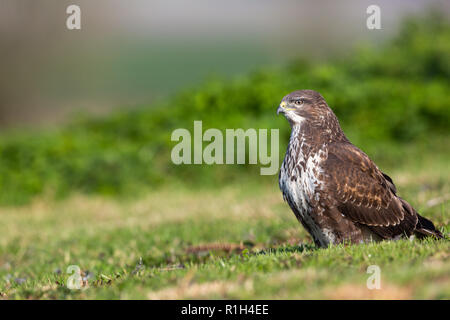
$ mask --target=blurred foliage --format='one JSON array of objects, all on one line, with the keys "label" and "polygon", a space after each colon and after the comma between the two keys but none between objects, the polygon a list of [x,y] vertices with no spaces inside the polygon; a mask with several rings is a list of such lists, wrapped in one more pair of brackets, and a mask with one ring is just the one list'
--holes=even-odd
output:
[{"label": "blurred foliage", "polygon": [[406,19],[398,35],[380,48],[362,47],[347,59],[320,63],[298,60],[282,68],[270,68],[259,70],[232,80],[210,79],[200,86],[181,92],[166,102],[137,110],[113,114],[105,118],[85,118],[53,131],[3,135],[0,139],[0,204],[15,204],[27,202],[35,195],[50,193],[59,197],[74,191],[107,195],[129,195],[138,193],[168,182],[179,182],[197,185],[219,185],[239,179],[259,177],[259,165],[216,165],[210,166],[188,165],[175,166],[170,161],[170,151],[176,143],[171,141],[171,132],[177,128],[186,128],[192,132],[194,120],[203,120],[203,128],[280,128],[280,162],[284,154],[290,130],[285,119],[275,116],[278,103],[285,94],[297,89],[314,89],[323,95],[340,120],[344,130],[353,142],[371,155],[386,154],[390,149],[394,155],[398,145],[421,140],[426,142],[435,137],[448,136],[450,119],[450,99],[448,93],[450,81],[450,22],[441,14],[434,12],[425,16]]}]

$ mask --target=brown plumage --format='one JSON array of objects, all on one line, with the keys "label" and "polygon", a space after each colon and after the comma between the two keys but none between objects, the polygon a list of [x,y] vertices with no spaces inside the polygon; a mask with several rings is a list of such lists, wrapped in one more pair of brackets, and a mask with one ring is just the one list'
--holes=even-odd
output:
[{"label": "brown plumage", "polygon": [[285,199],[298,219],[311,235],[317,245],[322,247],[346,241],[357,243],[375,240],[392,239],[414,235],[419,237],[432,236],[439,238],[443,237],[431,221],[419,215],[409,203],[397,196],[397,190],[391,178],[382,172],[368,156],[349,141],[343,132],[336,117],[323,98],[319,93],[311,90],[294,91],[283,99],[276,113],[283,113],[290,123],[292,131],[285,158],[280,171],[279,184]]}]

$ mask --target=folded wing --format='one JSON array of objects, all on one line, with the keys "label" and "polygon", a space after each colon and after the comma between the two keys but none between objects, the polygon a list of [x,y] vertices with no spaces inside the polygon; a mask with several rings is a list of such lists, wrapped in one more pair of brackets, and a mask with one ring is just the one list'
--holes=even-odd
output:
[{"label": "folded wing", "polygon": [[383,238],[391,238],[403,234],[410,235],[415,229],[418,219],[416,212],[408,203],[396,195],[396,188],[391,178],[379,170],[366,154],[349,142],[329,144],[328,157],[324,165],[327,182],[327,193],[331,195],[335,205],[341,213],[353,221],[368,227]]}]

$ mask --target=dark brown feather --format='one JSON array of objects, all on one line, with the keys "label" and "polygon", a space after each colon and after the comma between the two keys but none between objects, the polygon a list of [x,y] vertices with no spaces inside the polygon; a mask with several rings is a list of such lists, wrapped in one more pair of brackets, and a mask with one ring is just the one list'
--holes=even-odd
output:
[{"label": "dark brown feather", "polygon": [[380,171],[376,165],[370,160],[366,154],[350,143],[346,142],[339,142],[328,145],[328,158],[325,164],[327,175],[328,192],[334,194],[336,205],[341,213],[355,222],[367,226],[383,238],[389,238],[404,234],[409,235],[413,232],[417,223],[417,215],[408,203],[396,196],[396,188],[390,177]]}]

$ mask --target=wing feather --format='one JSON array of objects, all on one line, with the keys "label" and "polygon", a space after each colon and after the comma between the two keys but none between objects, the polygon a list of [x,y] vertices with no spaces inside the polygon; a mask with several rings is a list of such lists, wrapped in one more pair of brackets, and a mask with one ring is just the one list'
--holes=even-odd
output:
[{"label": "wing feather", "polygon": [[328,157],[324,165],[327,181],[328,192],[334,196],[335,205],[341,213],[355,222],[372,227],[383,236],[390,236],[404,232],[411,233],[417,223],[417,216],[414,210],[406,210],[404,202],[396,194],[396,188],[391,178],[379,170],[366,154],[353,145],[347,142],[330,144],[328,151]]}]

